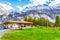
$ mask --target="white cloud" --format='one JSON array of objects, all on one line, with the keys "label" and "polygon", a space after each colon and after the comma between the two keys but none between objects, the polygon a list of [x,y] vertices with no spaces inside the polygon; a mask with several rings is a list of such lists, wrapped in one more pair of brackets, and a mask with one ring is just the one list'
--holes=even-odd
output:
[{"label": "white cloud", "polygon": [[34,4],[30,3],[32,4],[28,4],[25,6],[29,7],[34,6]]},{"label": "white cloud", "polygon": [[17,0],[20,1],[22,0]]},{"label": "white cloud", "polygon": [[19,11],[22,11],[28,6],[24,5],[23,7],[19,6],[15,6],[17,7]]},{"label": "white cloud", "polygon": [[23,8],[24,7],[17,6],[16,6],[21,12]]},{"label": "white cloud", "polygon": [[49,5],[50,6],[55,6],[55,5],[60,3],[60,0],[31,0],[29,1],[35,5],[42,5],[47,3],[45,2],[50,2]]},{"label": "white cloud", "polygon": [[9,5],[11,5],[11,3],[9,2],[6,3]]},{"label": "white cloud", "polygon": [[31,0],[29,1],[35,5],[41,5],[47,3],[45,2],[49,0]]},{"label": "white cloud", "polygon": [[21,11],[23,10],[27,7],[35,6],[32,4],[28,4],[26,5],[22,6],[24,7],[19,6],[15,6]]},{"label": "white cloud", "polygon": [[30,0],[31,3],[25,5],[21,7],[22,6],[15,6],[21,11],[23,11],[23,9],[26,9],[24,8],[34,6],[46,4],[46,2],[50,2],[49,6],[56,6],[56,4],[60,3],[60,0]]},{"label": "white cloud", "polygon": [[0,6],[4,8],[6,10],[15,9],[9,5],[1,3],[0,2]]},{"label": "white cloud", "polygon": [[[0,15],[4,14],[5,12],[7,14],[8,11],[13,10],[15,9],[9,5],[1,3],[0,4]],[[2,10],[2,14],[1,12]]]},{"label": "white cloud", "polygon": [[21,8],[23,8],[19,6],[15,6],[20,9]]},{"label": "white cloud", "polygon": [[60,3],[60,0],[57,0],[53,1],[53,2],[49,4],[49,6],[53,6],[59,3]]},{"label": "white cloud", "polygon": [[31,3],[28,4],[23,6],[24,7],[17,6],[15,7],[19,8],[20,11],[24,10],[24,8],[34,6],[41,5],[47,3],[45,2],[49,0],[43,0],[45,1],[41,0],[30,0]]},{"label": "white cloud", "polygon": [[28,4],[23,6],[24,7],[19,6],[15,6],[21,11],[23,10],[27,7],[36,6],[40,4],[41,5],[47,3],[45,2],[49,0],[43,0],[45,1],[41,0],[30,0],[31,3]]}]

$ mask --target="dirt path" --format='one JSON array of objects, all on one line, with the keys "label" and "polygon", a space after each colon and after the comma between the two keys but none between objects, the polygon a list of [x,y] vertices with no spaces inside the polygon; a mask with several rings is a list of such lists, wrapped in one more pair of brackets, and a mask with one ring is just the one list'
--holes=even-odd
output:
[{"label": "dirt path", "polygon": [[6,33],[7,33],[11,31],[10,29],[6,29],[4,30],[0,30],[0,40],[1,40],[1,37]]}]

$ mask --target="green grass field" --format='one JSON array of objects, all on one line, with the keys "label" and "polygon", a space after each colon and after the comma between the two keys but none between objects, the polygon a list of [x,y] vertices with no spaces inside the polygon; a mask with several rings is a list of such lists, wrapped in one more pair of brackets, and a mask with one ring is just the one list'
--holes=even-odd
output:
[{"label": "green grass field", "polygon": [[9,33],[4,35],[2,38],[2,40],[60,40],[60,30],[51,29],[41,28],[32,28],[28,29],[18,30],[13,30],[13,31]]}]

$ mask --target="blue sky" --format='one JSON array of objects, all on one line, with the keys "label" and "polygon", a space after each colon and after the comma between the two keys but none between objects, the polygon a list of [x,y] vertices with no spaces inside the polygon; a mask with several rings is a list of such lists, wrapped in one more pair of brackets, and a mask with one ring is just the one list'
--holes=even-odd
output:
[{"label": "blue sky", "polygon": [[31,2],[28,0],[0,0],[1,4],[2,3],[8,4],[8,2],[12,4],[12,6],[17,6],[18,5],[22,6],[27,4]]},{"label": "blue sky", "polygon": [[6,4],[12,7],[17,10],[21,10],[20,11],[26,7],[34,6],[46,4],[46,5],[55,7],[60,6],[60,0],[0,0],[0,3]]},{"label": "blue sky", "polygon": [[30,3],[30,1],[28,0],[0,0],[0,3],[6,4],[11,6],[17,10],[16,6],[21,6],[21,7]]}]

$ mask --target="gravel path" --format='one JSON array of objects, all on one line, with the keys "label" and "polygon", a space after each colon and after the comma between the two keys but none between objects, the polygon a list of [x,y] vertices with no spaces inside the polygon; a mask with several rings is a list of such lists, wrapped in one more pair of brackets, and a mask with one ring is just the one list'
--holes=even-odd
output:
[{"label": "gravel path", "polygon": [[11,31],[10,29],[6,29],[4,30],[0,30],[0,40],[1,40],[1,37],[6,33],[7,33]]}]

